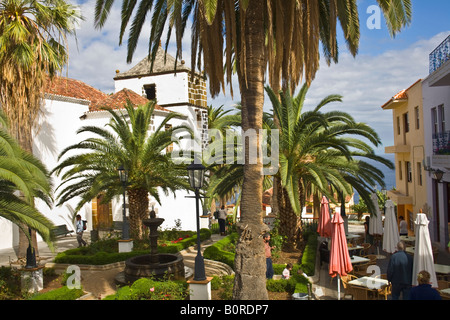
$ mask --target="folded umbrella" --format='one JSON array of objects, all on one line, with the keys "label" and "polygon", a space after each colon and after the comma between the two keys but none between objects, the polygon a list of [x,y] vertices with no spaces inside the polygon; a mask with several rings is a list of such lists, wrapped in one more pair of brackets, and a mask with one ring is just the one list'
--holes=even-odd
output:
[{"label": "folded umbrella", "polygon": [[321,237],[330,238],[332,234],[332,229],[330,216],[329,209],[329,204],[327,199],[324,195],[321,201],[321,209],[319,217],[319,221],[317,231]]},{"label": "folded umbrella", "polygon": [[385,233],[383,239],[383,250],[389,253],[393,253],[396,251],[398,242],[400,241],[399,234],[398,226],[394,210],[394,203],[390,200],[388,200],[385,205],[386,210],[385,213],[385,225],[384,229]]}]

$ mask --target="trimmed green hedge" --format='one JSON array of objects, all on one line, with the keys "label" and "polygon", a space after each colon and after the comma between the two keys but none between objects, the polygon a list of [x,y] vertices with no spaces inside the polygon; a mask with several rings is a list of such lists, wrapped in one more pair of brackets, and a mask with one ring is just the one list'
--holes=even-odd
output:
[{"label": "trimmed green hedge", "polygon": [[[297,274],[298,270],[300,269],[308,275],[313,275],[315,271],[315,266],[317,247],[318,243],[317,234],[311,232],[305,233],[304,236],[307,240],[306,246],[302,256],[301,264],[294,264],[293,268],[291,271],[291,278],[288,280],[267,280],[267,290],[273,292],[308,293],[308,281],[304,276]],[[225,263],[234,269],[234,263],[235,253],[225,250],[228,248],[234,246],[238,238],[238,233],[233,233],[205,249],[204,254],[205,258]],[[286,266],[285,264],[273,264],[274,273],[280,275]]]},{"label": "trimmed green hedge", "polygon": [[53,290],[40,294],[38,294],[32,297],[31,300],[75,300],[79,298],[84,295],[84,293],[82,289],[70,289],[66,286],[63,286],[63,287]]},{"label": "trimmed green hedge", "polygon": [[235,244],[239,236],[236,232],[229,235],[218,241],[212,245],[206,248],[203,254],[204,258],[208,259],[222,262],[228,265],[234,269],[234,265],[235,253],[225,250],[223,250]]},{"label": "trimmed green hedge", "polygon": [[115,294],[107,296],[102,300],[184,300],[188,295],[188,289],[186,281],[159,281],[148,278],[141,278],[136,281],[130,286],[126,286],[119,288]]},{"label": "trimmed green hedge", "polygon": [[[132,257],[142,255],[149,254],[149,250],[138,250],[130,252],[117,253],[117,240],[113,239],[110,240],[106,240],[106,246],[102,246],[101,244],[95,243],[88,247],[83,247],[74,249],[70,249],[60,253],[55,258],[55,263],[81,264],[94,265],[101,265],[124,261]],[[197,238],[195,233],[193,236],[182,240],[176,243],[172,243],[166,246],[158,246],[158,253],[176,253],[188,247],[196,244]],[[211,236],[211,231],[208,229],[200,229],[200,235],[201,241],[208,240]]]}]

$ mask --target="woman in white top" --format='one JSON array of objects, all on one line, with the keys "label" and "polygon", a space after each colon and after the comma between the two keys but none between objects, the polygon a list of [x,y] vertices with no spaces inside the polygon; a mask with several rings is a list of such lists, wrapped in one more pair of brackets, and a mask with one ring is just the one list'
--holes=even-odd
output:
[{"label": "woman in white top", "polygon": [[399,224],[400,229],[399,232],[400,236],[406,236],[408,235],[407,222],[405,221],[403,216],[399,216],[400,223]]},{"label": "woman in white top", "polygon": [[219,209],[218,217],[218,221],[221,235],[225,235],[225,224],[227,216],[227,214],[225,210],[223,204],[220,210]]}]

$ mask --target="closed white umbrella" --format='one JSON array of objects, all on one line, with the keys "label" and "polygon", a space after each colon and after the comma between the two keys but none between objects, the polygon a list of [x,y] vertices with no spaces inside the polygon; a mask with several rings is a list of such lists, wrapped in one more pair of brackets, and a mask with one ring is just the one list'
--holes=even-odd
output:
[{"label": "closed white umbrella", "polygon": [[430,282],[433,288],[437,288],[438,287],[434,263],[432,247],[428,226],[429,222],[425,214],[419,213],[416,218],[415,222],[416,228],[416,237],[415,244],[414,259],[412,281],[412,285],[414,286],[418,285],[417,277],[418,273],[424,270],[428,271],[431,275]]},{"label": "closed white umbrella", "polygon": [[396,250],[397,244],[400,240],[398,226],[395,214],[394,208],[394,204],[391,200],[387,200],[385,206],[385,218],[384,229],[383,246],[383,250],[389,253],[394,253]]},{"label": "closed white umbrella", "polygon": [[378,198],[376,193],[372,193],[371,198],[372,201],[376,209],[375,215],[371,215],[369,225],[369,234],[374,235],[383,235],[382,215],[378,204]]}]

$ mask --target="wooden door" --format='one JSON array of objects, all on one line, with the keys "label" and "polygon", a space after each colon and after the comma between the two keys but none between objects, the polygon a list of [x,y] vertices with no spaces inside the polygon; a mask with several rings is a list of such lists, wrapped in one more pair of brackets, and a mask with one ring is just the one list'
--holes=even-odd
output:
[{"label": "wooden door", "polygon": [[104,196],[100,194],[97,198],[97,229],[99,230],[106,229],[110,229],[112,225],[112,215],[111,204],[110,202],[105,204],[103,203],[102,202]]}]

